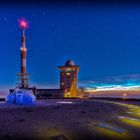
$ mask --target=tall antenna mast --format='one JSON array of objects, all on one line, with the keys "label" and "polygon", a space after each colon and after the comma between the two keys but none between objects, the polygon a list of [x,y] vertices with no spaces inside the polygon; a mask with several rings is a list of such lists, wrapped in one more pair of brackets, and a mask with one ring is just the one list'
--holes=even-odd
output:
[{"label": "tall antenna mast", "polygon": [[22,81],[21,82],[19,86],[21,87],[19,88],[28,88],[29,87],[28,82],[29,78],[26,77],[30,75],[31,74],[27,74],[26,71],[26,52],[25,37],[25,28],[26,30],[28,26],[28,22],[24,19],[20,19],[22,20],[19,20],[19,25],[22,30],[22,45],[20,51],[21,49],[21,73],[17,75],[21,77],[18,79]]}]

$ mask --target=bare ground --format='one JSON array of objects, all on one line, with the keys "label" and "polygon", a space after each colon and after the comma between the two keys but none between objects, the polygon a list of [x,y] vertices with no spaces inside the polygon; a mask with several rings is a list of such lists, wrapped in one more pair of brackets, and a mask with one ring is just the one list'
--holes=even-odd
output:
[{"label": "bare ground", "polygon": [[[127,116],[126,112],[129,111],[127,107],[107,102],[92,100],[73,99],[69,100],[55,99],[49,100],[39,100],[36,105],[31,106],[27,105],[12,105],[4,103],[0,103],[0,139],[8,139],[12,140],[19,139],[34,139],[57,140],[80,140],[105,139],[135,139],[139,137],[140,127],[135,127],[127,124],[118,119],[118,116]],[[101,122],[113,125],[126,130],[126,134],[119,134],[110,130],[98,127],[97,124],[101,123]]]}]

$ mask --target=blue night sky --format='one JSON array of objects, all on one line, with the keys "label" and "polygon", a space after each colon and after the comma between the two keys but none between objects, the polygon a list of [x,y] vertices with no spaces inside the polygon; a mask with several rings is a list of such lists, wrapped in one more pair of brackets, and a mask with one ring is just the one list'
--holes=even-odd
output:
[{"label": "blue night sky", "polygon": [[59,71],[56,66],[63,65],[68,58],[74,60],[77,65],[80,65],[79,80],[79,84],[90,81],[103,81],[109,77],[117,77],[115,79],[122,77],[121,81],[123,81],[123,74],[127,76],[129,80],[133,79],[139,81],[140,75],[140,8],[133,6],[119,6],[114,4],[109,6],[105,5],[86,6],[74,5],[65,6],[57,5],[42,5],[12,6],[0,6],[0,11],[0,85],[1,91],[7,89],[7,93],[9,87],[13,88],[18,80],[16,73],[20,72],[20,58],[21,36],[21,31],[17,25],[17,20],[22,17],[25,17],[29,22],[30,26],[26,33],[27,60],[27,69],[28,73],[31,73],[30,81],[31,85],[34,85],[42,87],[59,87]]}]

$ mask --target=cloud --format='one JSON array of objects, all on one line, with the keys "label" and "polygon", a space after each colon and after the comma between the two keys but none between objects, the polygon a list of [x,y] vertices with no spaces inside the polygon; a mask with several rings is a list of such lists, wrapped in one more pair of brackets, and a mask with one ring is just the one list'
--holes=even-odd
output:
[{"label": "cloud", "polygon": [[80,80],[79,85],[86,88],[90,88],[105,87],[126,87],[130,86],[133,87],[131,86],[136,87],[140,87],[140,74],[132,74],[128,75],[124,75],[114,76],[106,77],[101,79],[93,80],[89,80],[81,81]]}]

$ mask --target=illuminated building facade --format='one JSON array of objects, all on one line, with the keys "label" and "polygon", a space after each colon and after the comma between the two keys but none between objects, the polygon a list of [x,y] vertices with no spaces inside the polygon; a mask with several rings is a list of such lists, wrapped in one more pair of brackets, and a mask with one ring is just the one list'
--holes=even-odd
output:
[{"label": "illuminated building facade", "polygon": [[41,98],[58,98],[69,97],[69,98],[73,97],[77,97],[78,93],[77,83],[78,81],[78,76],[79,66],[75,65],[75,64],[72,60],[68,60],[68,62],[67,60],[64,66],[58,66],[58,67],[60,71],[60,89],[37,89],[37,94],[38,92],[37,96]]},{"label": "illuminated building facade", "polygon": [[78,91],[77,86],[78,76],[79,66],[75,65],[75,64],[72,60],[68,60],[67,62],[66,60],[65,66],[58,66],[58,67],[60,71],[60,89],[62,89],[66,91],[65,96],[66,97],[77,97]]}]

